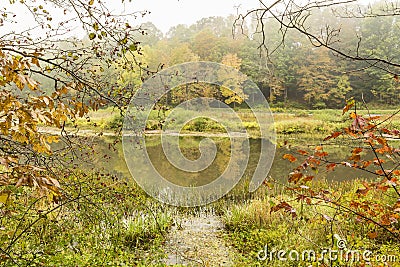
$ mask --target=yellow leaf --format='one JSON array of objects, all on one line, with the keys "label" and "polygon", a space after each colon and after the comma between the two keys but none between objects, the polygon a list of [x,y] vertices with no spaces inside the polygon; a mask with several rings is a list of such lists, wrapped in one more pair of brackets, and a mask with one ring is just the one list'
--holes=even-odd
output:
[{"label": "yellow leaf", "polygon": [[22,90],[24,87],[26,83],[26,80],[24,76],[20,74],[18,74],[15,79],[14,82],[19,89]]},{"label": "yellow leaf", "polygon": [[0,203],[6,204],[9,197],[10,193],[9,191],[3,191],[1,192],[0,193]]},{"label": "yellow leaf", "polygon": [[93,5],[94,4],[94,0],[90,0],[89,3],[89,5]]},{"label": "yellow leaf", "polygon": [[35,57],[33,57],[31,61],[31,63],[37,65],[35,66],[40,67],[39,60]]},{"label": "yellow leaf", "polygon": [[28,77],[26,77],[27,84],[30,89],[32,90],[36,90],[38,86],[38,83],[34,80]]}]

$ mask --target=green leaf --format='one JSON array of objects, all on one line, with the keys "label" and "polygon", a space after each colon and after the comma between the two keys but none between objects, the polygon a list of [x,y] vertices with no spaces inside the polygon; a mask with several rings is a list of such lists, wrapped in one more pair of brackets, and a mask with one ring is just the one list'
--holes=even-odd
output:
[{"label": "green leaf", "polygon": [[137,49],[137,48],[136,44],[131,44],[129,47],[130,51],[136,51]]},{"label": "green leaf", "polygon": [[125,38],[121,40],[120,39],[120,44],[127,44],[128,40],[129,39]]},{"label": "green leaf", "polygon": [[96,38],[96,34],[94,33],[90,33],[89,35],[89,39],[92,40]]}]

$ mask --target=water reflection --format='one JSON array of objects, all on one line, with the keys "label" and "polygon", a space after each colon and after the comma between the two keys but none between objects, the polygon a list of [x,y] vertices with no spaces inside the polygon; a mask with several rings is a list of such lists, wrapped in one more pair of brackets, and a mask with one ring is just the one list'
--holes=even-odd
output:
[{"label": "water reflection", "polygon": [[[231,156],[231,145],[228,138],[216,137],[209,137],[215,142],[217,150],[216,156],[212,164],[207,168],[199,172],[185,172],[171,165],[162,151],[161,137],[152,135],[146,138],[147,152],[152,162],[159,173],[172,183],[183,186],[199,186],[207,184],[220,176],[225,170]],[[115,146],[115,150],[109,148],[114,139],[110,137],[104,137],[96,140],[95,152],[92,167],[106,170],[127,179],[132,178],[126,165],[121,144],[119,143]],[[287,179],[288,175],[293,168],[301,164],[300,159],[293,163],[282,159],[282,156],[287,153],[295,153],[297,149],[282,148],[277,148],[276,153],[269,176],[284,183]],[[323,166],[318,172],[310,170],[309,174],[321,178],[326,178],[329,180],[339,181],[348,180],[356,178],[370,178],[376,176],[366,172],[342,166],[338,166],[334,172],[327,172]],[[184,156],[190,160],[197,160],[200,156],[199,144],[203,138],[199,137],[185,136],[180,138],[180,148]],[[252,176],[258,163],[260,151],[261,139],[250,139],[250,157],[243,177],[250,179]],[[329,152],[329,160],[341,162],[348,156],[348,149],[344,147],[330,147]],[[138,165],[143,163],[144,159],[139,158],[135,159]],[[82,167],[87,168],[89,167],[86,162]],[[241,153],[239,149],[233,153]],[[238,168],[235,172],[241,172]]]}]

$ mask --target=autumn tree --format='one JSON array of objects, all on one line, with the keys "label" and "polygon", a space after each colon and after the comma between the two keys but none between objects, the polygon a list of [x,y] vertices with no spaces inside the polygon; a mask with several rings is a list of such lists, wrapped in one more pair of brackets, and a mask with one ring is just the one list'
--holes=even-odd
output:
[{"label": "autumn tree", "polygon": [[313,51],[311,50],[308,55],[304,60],[303,64],[298,71],[300,75],[298,83],[299,90],[302,90],[304,93],[304,99],[310,106],[315,105],[321,105],[325,108],[331,96],[330,97],[330,93],[336,86],[336,75],[334,66],[333,61],[330,57],[328,51],[325,49],[318,49]]},{"label": "autumn tree", "polygon": [[[218,76],[222,79],[224,79],[223,84],[220,89],[222,95],[225,99],[225,104],[229,104],[233,103],[234,107],[238,104],[242,103],[249,97],[244,92],[241,86],[243,81],[237,79],[237,77],[225,77],[222,73]],[[239,70],[241,65],[242,60],[235,54],[227,53],[223,58],[221,63],[231,67],[235,69]]]},{"label": "autumn tree", "polygon": [[[112,13],[102,1],[58,1],[48,0],[41,3],[34,1],[18,1],[2,2],[1,7],[0,28],[2,33],[0,39],[0,195],[8,193],[1,189],[6,186],[22,187],[27,186],[36,188],[40,194],[47,193],[55,203],[65,196],[60,178],[69,173],[68,168],[71,158],[79,156],[74,151],[75,147],[83,148],[84,142],[76,142],[66,128],[67,123],[74,123],[78,118],[87,117],[89,110],[96,110],[105,105],[112,105],[121,110],[128,103],[133,92],[129,87],[119,86],[115,79],[110,79],[109,75],[115,73],[115,67],[126,69],[136,68],[141,65],[136,60],[137,55],[141,53],[138,41],[133,37],[140,29],[129,24],[125,17]],[[81,40],[72,36],[73,30],[77,27],[81,30],[78,33],[87,35]],[[42,127],[53,127],[60,134],[55,136],[42,130]],[[57,150],[51,145],[58,141]]]}]

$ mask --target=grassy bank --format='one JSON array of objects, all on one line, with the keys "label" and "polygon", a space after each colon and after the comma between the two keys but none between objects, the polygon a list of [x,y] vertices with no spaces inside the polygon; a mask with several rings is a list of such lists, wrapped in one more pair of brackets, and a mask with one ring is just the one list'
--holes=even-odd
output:
[{"label": "grassy bank", "polygon": [[[226,241],[235,248],[237,253],[235,260],[236,266],[363,266],[366,264],[372,266],[400,266],[400,251],[399,240],[378,227],[371,227],[354,214],[338,207],[338,205],[348,206],[349,199],[360,198],[356,193],[358,188],[362,187],[362,181],[357,180],[335,184],[331,184],[321,181],[310,184],[313,189],[329,190],[331,198],[339,200],[336,205],[314,200],[308,204],[304,202],[295,200],[296,196],[289,190],[282,191],[282,187],[270,184],[259,189],[257,193],[242,203],[230,205],[225,211],[223,217],[226,229]],[[346,255],[347,250],[358,251],[361,256],[364,251],[370,251],[370,257],[357,259],[338,256],[336,260],[324,255],[323,250],[341,251]],[[370,194],[365,197],[365,203],[369,203],[371,207],[376,203],[392,203],[397,198],[392,194],[385,195]],[[296,216],[286,211],[273,212],[273,208],[282,201],[289,203],[296,212]],[[302,252],[314,251],[316,255],[315,259],[306,256],[302,257]],[[285,251],[284,260],[279,260],[278,255],[279,250]],[[346,249],[341,250],[341,243],[346,244]],[[379,216],[375,214],[370,217],[375,219]],[[400,223],[396,221],[397,229],[400,227]]]},{"label": "grassy bank", "polygon": [[75,171],[59,179],[63,190],[62,199],[55,199],[53,195],[46,196],[33,189],[22,187],[17,188],[13,187],[6,188],[10,194],[7,200],[0,199],[0,249],[0,266],[149,266],[159,263],[164,254],[162,247],[165,235],[172,223],[172,210],[150,198],[140,189],[108,174],[96,172],[92,173]]},{"label": "grassy bank", "polygon": [[[342,116],[342,110],[292,110],[272,109],[274,122],[271,127],[275,127],[277,135],[309,134],[322,136],[343,128],[344,126],[349,125],[350,119],[348,115]],[[90,112],[87,119],[78,119],[75,123],[69,122],[66,126],[71,127],[76,126],[81,129],[86,130],[114,131],[123,124],[123,119],[118,111],[109,108],[94,112]],[[216,133],[222,133],[226,131],[219,123],[213,120],[204,118],[199,118],[188,122],[182,129],[183,133],[205,132]],[[242,126],[246,128],[255,138],[259,135],[258,131],[259,127],[250,110],[241,109],[236,112],[239,117],[243,121],[243,125],[236,125],[233,123],[228,126],[235,130],[239,131]],[[162,121],[171,113],[167,112],[161,116],[158,111],[152,111],[147,122],[147,130],[160,130],[163,125]],[[359,114],[368,116],[368,113],[381,116],[378,120],[383,120],[389,117],[395,110],[358,110]],[[189,117],[194,117],[198,115],[193,111],[191,115],[185,112],[175,114],[173,122],[168,126],[173,127],[182,123]],[[396,115],[386,122],[390,128],[400,128],[400,116]],[[209,114],[211,115],[216,112],[221,112],[221,110],[210,110]]]}]

